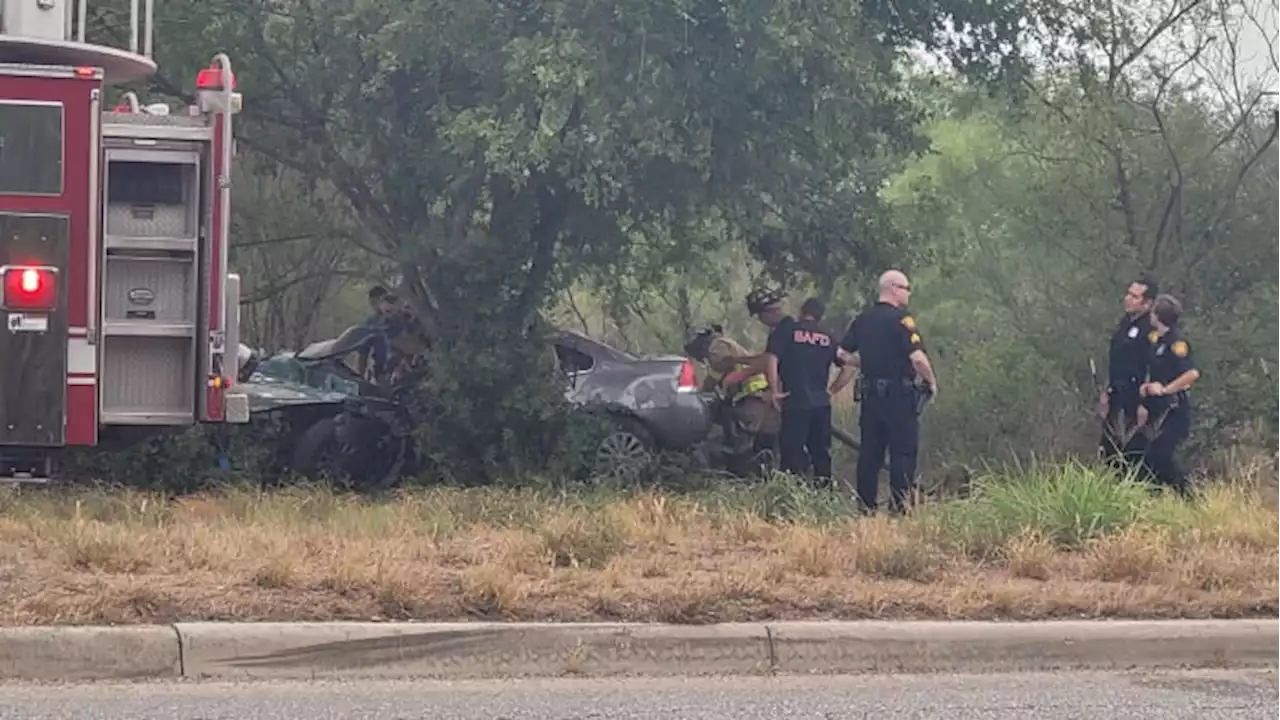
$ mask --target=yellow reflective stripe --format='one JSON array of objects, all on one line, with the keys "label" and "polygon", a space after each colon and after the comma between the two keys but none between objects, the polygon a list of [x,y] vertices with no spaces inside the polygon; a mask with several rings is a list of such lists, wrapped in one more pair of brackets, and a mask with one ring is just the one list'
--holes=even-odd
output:
[{"label": "yellow reflective stripe", "polygon": [[735,394],[733,399],[736,401],[762,392],[768,388],[768,382],[766,377],[762,375],[756,375],[751,377],[748,381],[744,383],[739,392]]}]

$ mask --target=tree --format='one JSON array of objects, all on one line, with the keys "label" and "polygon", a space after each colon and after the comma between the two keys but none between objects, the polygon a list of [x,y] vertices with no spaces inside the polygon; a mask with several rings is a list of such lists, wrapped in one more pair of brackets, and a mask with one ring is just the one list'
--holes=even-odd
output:
[{"label": "tree", "polygon": [[917,296],[945,375],[959,391],[947,394],[933,419],[934,447],[957,456],[1063,451],[1090,454],[1098,427],[1091,410],[1098,391],[1088,363],[1105,373],[1105,335],[1118,314],[1122,290],[1141,270],[1155,270],[1164,290],[1178,295],[1189,309],[1186,324],[1206,376],[1196,389],[1197,443],[1202,447],[1227,447],[1259,420],[1274,439],[1276,403],[1269,374],[1275,366],[1277,224],[1274,102],[1262,84],[1231,80],[1234,69],[1212,62],[1212,51],[1228,52],[1243,4],[1202,2],[1170,6],[1092,5],[1055,32],[1074,41],[1038,74],[1024,77],[1025,103],[1019,106],[979,98],[954,82],[935,102],[951,111],[932,128],[936,155],[920,160],[895,181],[891,193],[902,229],[918,241],[929,237],[938,265],[930,268]]}]

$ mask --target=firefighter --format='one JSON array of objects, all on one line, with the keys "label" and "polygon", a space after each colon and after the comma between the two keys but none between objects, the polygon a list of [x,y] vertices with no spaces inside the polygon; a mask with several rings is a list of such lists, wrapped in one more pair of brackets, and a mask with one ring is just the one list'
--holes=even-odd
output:
[{"label": "firefighter", "polygon": [[811,468],[818,486],[830,486],[832,477],[831,456],[831,438],[830,367],[844,364],[837,356],[837,345],[830,335],[819,326],[826,309],[818,299],[810,298],[802,305],[799,321],[782,311],[781,302],[784,294],[761,288],[747,297],[748,309],[765,324],[772,328],[762,360],[768,380],[771,403],[781,410],[780,465],[782,470],[799,476]]},{"label": "firefighter", "polygon": [[1147,413],[1147,426],[1150,439],[1144,457],[1145,468],[1160,484],[1173,489],[1185,498],[1189,493],[1185,471],[1175,458],[1176,449],[1189,435],[1192,409],[1189,390],[1200,377],[1190,346],[1179,327],[1182,305],[1172,296],[1162,293],[1151,305],[1151,326],[1148,379],[1138,389]]},{"label": "firefighter", "polygon": [[[906,310],[910,295],[910,286],[906,276],[898,270],[888,270],[879,277],[879,300],[854,319],[840,345],[843,359],[860,369],[861,404],[860,413],[861,446],[857,466],[857,496],[864,512],[873,513],[878,505],[878,478],[887,448],[890,460],[890,511],[894,514],[904,514],[908,498],[914,486],[918,452],[919,418],[922,401],[936,394],[936,379],[915,320]],[[838,378],[832,389],[838,393],[847,382]]]},{"label": "firefighter", "polygon": [[767,398],[768,382],[763,373],[748,374],[749,367],[756,356],[751,354],[741,345],[725,335],[720,325],[713,326],[692,331],[684,347],[687,355],[705,365],[708,369],[702,385],[703,392],[715,392],[730,408],[729,416],[723,426],[735,454],[742,453],[748,440],[755,453],[772,447],[780,427],[780,415]]},{"label": "firefighter", "polygon": [[1151,342],[1149,338],[1152,331],[1151,318],[1152,303],[1158,294],[1158,284],[1153,277],[1141,276],[1129,285],[1123,300],[1123,314],[1110,337],[1108,359],[1108,381],[1099,398],[1098,413],[1103,422],[1102,436],[1099,445],[1099,456],[1118,470],[1131,466],[1140,457],[1145,435],[1136,431],[1143,423],[1144,405],[1140,402],[1139,387],[1147,376]]}]

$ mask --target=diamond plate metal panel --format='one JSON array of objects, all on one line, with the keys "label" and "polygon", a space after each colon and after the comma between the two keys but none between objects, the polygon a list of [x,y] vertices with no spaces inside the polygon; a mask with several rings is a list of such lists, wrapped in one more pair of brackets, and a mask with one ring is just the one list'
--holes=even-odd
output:
[{"label": "diamond plate metal panel", "polygon": [[194,236],[194,229],[187,206],[178,205],[143,205],[109,204],[106,211],[106,234],[129,237],[168,238],[187,238]]},{"label": "diamond plate metal panel", "polygon": [[[104,311],[106,320],[153,320],[159,322],[195,322],[195,287],[193,257],[165,259],[132,258],[120,255],[108,255],[104,270]],[[139,314],[153,313],[152,318]]]},{"label": "diamond plate metal panel", "polygon": [[190,338],[181,338],[122,336],[114,337],[105,338],[103,353],[102,408],[103,413],[127,412],[188,413],[194,410],[194,345]]}]

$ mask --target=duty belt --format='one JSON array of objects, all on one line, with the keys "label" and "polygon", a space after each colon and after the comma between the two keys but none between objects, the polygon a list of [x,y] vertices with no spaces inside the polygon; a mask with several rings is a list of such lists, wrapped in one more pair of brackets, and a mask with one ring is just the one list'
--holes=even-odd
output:
[{"label": "duty belt", "polygon": [[891,389],[898,388],[908,390],[912,388],[913,384],[905,378],[884,378],[870,377],[860,373],[857,378],[854,397],[856,401],[860,401],[869,394],[881,397],[886,397]]},{"label": "duty belt", "polygon": [[1107,388],[1107,394],[1114,394],[1122,390],[1136,390],[1141,383],[1141,379],[1133,376],[1130,377],[1109,381]]}]

